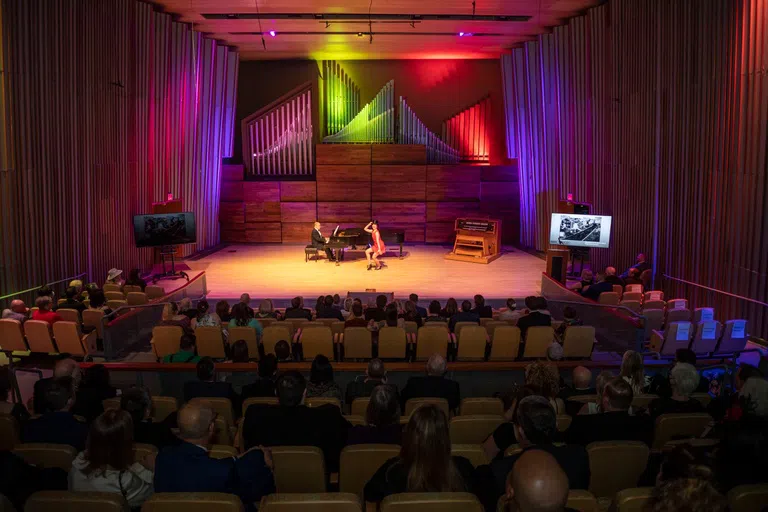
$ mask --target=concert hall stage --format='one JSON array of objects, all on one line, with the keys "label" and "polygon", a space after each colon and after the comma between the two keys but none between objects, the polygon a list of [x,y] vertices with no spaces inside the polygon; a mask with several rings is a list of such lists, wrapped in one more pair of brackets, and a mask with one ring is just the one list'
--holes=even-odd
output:
[{"label": "concert hall stage", "polygon": [[[398,259],[398,246],[390,244],[386,256],[380,260],[386,265],[381,271],[367,271],[365,256],[362,251],[347,251],[343,262],[338,266],[321,257],[318,261],[304,262],[304,245],[269,244],[255,245],[241,245],[232,244],[223,247],[211,254],[185,261],[193,271],[205,271],[209,300],[238,298],[242,292],[248,292],[252,298],[288,299],[299,294],[312,303],[317,295],[338,293],[344,297],[347,291],[364,291],[371,288],[379,292],[394,292],[396,297],[407,297],[411,292],[419,293],[421,305],[427,306],[423,299],[470,298],[479,292],[489,299],[501,299],[493,302],[500,306],[507,297],[521,298],[540,292],[541,274],[545,269],[545,261],[515,248],[505,247],[502,256],[488,265],[445,260],[443,256],[450,251],[450,247],[437,245],[404,245],[402,260]],[[285,305],[285,300],[279,300],[278,306]]]}]

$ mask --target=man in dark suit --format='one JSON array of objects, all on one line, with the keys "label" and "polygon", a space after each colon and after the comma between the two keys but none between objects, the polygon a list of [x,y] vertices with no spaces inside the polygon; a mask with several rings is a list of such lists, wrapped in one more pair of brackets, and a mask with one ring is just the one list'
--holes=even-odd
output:
[{"label": "man in dark suit", "polygon": [[197,364],[197,375],[199,380],[195,381],[187,381],[184,385],[184,398],[187,403],[194,398],[204,398],[208,397],[227,398],[232,402],[233,409],[236,415],[241,410],[240,398],[234,390],[230,382],[217,382],[215,379],[216,374],[214,361],[209,357],[203,357]]},{"label": "man in dark suit", "polygon": [[406,401],[412,398],[421,398],[425,397],[436,398],[444,398],[448,401],[450,409],[454,411],[458,409],[460,398],[460,388],[458,383],[444,377],[446,370],[446,359],[442,356],[438,354],[433,354],[426,363],[426,376],[410,377],[401,394],[401,406],[404,413]]},{"label": "man in dark suit", "polygon": [[310,310],[303,308],[303,301],[302,297],[294,297],[291,301],[291,308],[286,308],[284,316],[285,319],[289,319],[293,318],[304,319],[311,321],[312,319],[312,315]]},{"label": "man in dark suit", "polygon": [[637,268],[631,267],[633,268],[628,269],[628,276],[624,280],[625,285],[643,284],[642,280],[640,279],[641,273]]},{"label": "man in dark suit", "polygon": [[625,284],[624,280],[616,275],[616,268],[611,266],[605,268],[605,281],[611,284],[612,286],[615,285],[621,286],[623,288]]},{"label": "man in dark suit", "polygon": [[73,446],[78,452],[84,450],[89,427],[84,423],[78,421],[70,411],[74,403],[74,380],[70,377],[62,377],[53,380],[45,386],[42,403],[42,416],[29,420],[24,426],[21,437],[22,443],[43,443],[64,444]]},{"label": "man in dark suit", "polygon": [[368,321],[373,320],[376,322],[380,322],[386,320],[386,313],[385,309],[387,304],[387,297],[384,295],[378,295],[376,298],[376,307],[374,308],[370,307],[365,310],[365,320]]},{"label": "man in dark suit", "polygon": [[311,234],[311,244],[315,249],[320,250],[324,250],[326,254],[329,261],[335,261],[333,253],[330,248],[325,248],[326,238],[322,236],[320,230],[321,224],[315,221],[313,230]]},{"label": "man in dark suit", "polygon": [[475,308],[471,311],[476,314],[481,318],[493,318],[493,311],[492,307],[485,305],[485,300],[483,296],[477,293],[474,297]]},{"label": "man in dark suit", "polygon": [[80,314],[86,309],[86,305],[82,301],[78,300],[78,293],[75,287],[71,286],[66,289],[65,294],[65,302],[57,305],[53,310],[64,309],[72,309],[77,310]]},{"label": "man in dark suit", "polygon": [[[377,357],[369,361],[366,372],[363,378],[358,377],[347,385],[345,399],[346,404],[351,404],[354,399],[359,398],[365,398],[370,397],[374,388],[378,386],[387,384],[386,371],[383,361]],[[392,385],[391,387],[397,392],[396,386]]]},{"label": "man in dark suit", "polygon": [[601,413],[589,415],[579,415],[574,417],[569,429],[565,434],[566,443],[577,444],[585,446],[592,442],[599,441],[630,440],[641,441],[650,445],[654,429],[652,421],[648,415],[641,415],[631,416],[628,412],[632,402],[633,394],[631,386],[621,378],[615,378],[606,384],[602,396]]},{"label": "man in dark suit", "polygon": [[179,438],[183,441],[177,446],[166,447],[158,454],[155,462],[154,485],[155,492],[217,492],[235,494],[246,504],[258,503],[262,497],[275,491],[271,457],[268,450],[253,449],[236,458],[215,459],[209,456],[208,451],[215,429],[215,414],[211,408],[195,404],[186,404],[178,413]]},{"label": "man in dark suit", "polygon": [[418,313],[422,318],[426,318],[427,316],[427,309],[418,305],[419,298],[417,294],[413,293],[409,295],[409,299],[414,305]]},{"label": "man in dark suit", "polygon": [[455,332],[455,325],[459,322],[473,322],[479,324],[480,318],[477,313],[472,311],[472,304],[468,300],[464,300],[461,305],[461,311],[456,314],[452,316],[449,322],[449,327],[451,332]]},{"label": "man in dark suit", "polygon": [[526,298],[526,305],[529,310],[528,314],[519,318],[516,325],[520,328],[522,338],[525,339],[529,327],[540,326],[551,326],[551,316],[547,308],[547,303],[544,297],[531,297]]},{"label": "man in dark suit", "polygon": [[276,381],[278,377],[278,359],[275,354],[266,354],[259,362],[258,367],[259,378],[256,382],[243,386],[241,398],[244,402],[247,398],[256,397],[276,397]]},{"label": "man in dark suit", "polygon": [[334,307],[334,301],[332,295],[326,295],[323,302],[323,307],[317,311],[317,318],[329,318],[336,319],[343,322],[344,318],[341,312],[341,310]]},{"label": "man in dark suit", "polygon": [[565,445],[557,446],[553,444],[557,435],[556,414],[548,400],[542,396],[532,395],[521,399],[516,409],[516,418],[513,426],[514,438],[510,444],[519,443],[524,451],[516,455],[495,460],[488,465],[478,467],[476,481],[480,488],[477,494],[486,506],[486,510],[494,510],[499,497],[504,494],[507,477],[515,464],[526,451],[533,449],[545,451],[553,456],[569,479],[569,488],[575,490],[579,489],[588,490],[590,479],[589,457],[584,446],[578,445]]},{"label": "man in dark suit", "polygon": [[598,273],[595,284],[590,285],[582,290],[580,294],[584,297],[597,302],[601,294],[607,292],[613,292],[613,285],[606,281],[606,274]]},{"label": "man in dark suit", "polygon": [[149,392],[145,389],[137,387],[132,387],[122,393],[120,401],[121,409],[129,413],[133,419],[134,437],[134,442],[139,443],[151,444],[159,449],[163,449],[167,446],[178,446],[182,441],[172,433],[170,426],[165,422],[152,422],[151,415],[152,400]]},{"label": "man in dark suit", "polygon": [[644,253],[639,253],[636,258],[636,263],[632,266],[627,269],[620,277],[625,278],[629,276],[629,270],[634,268],[638,270],[639,274],[642,274],[643,271],[651,269],[651,265],[646,262],[646,257]]},{"label": "man in dark suit", "polygon": [[304,405],[306,390],[306,381],[298,371],[288,371],[277,380],[278,406],[251,405],[246,411],[243,427],[243,437],[245,448],[249,449],[256,446],[315,446],[323,450],[327,472],[338,472],[340,452],[346,444],[347,432],[351,425],[343,416],[339,408],[331,404],[310,408]]}]

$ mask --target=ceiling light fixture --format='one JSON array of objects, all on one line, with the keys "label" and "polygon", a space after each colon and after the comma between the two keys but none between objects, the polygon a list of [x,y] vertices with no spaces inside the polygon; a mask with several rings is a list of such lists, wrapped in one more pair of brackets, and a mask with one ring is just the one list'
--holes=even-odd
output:
[{"label": "ceiling light fixture", "polygon": [[270,29],[269,34],[271,37],[275,37],[276,36],[276,32],[275,30],[271,30]]}]

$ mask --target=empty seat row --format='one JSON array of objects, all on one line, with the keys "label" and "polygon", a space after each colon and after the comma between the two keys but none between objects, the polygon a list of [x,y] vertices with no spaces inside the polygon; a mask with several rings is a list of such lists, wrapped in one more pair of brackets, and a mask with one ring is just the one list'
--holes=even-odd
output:
[{"label": "empty seat row", "polygon": [[56,322],[52,327],[47,322],[32,320],[28,320],[22,325],[19,321],[11,319],[1,319],[0,324],[0,338],[3,352],[22,351],[29,351],[37,353],[67,353],[77,357],[84,357],[96,352],[97,331],[93,331],[87,334],[82,334],[79,322],[63,321]]},{"label": "empty seat row", "polygon": [[664,357],[673,357],[678,349],[691,349],[698,355],[706,355],[714,353],[729,354],[745,350],[748,339],[746,320],[739,319],[726,321],[725,328],[720,322],[713,320],[702,321],[695,325],[687,321],[673,322],[669,323],[664,331],[658,330],[652,331],[648,348]]}]

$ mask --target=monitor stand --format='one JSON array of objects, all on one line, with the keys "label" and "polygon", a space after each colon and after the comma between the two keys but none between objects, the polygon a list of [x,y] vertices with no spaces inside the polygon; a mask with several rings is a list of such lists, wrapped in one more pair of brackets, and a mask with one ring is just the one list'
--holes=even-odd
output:
[{"label": "monitor stand", "polygon": [[[163,272],[152,276],[153,284],[160,280],[169,279],[169,280],[186,279],[189,283],[189,277],[184,271],[176,272],[175,267],[175,256],[177,245],[170,245],[168,246],[161,246],[160,251],[161,260],[162,262]],[[171,265],[170,271],[166,271],[166,262],[169,256],[170,257]]]}]

